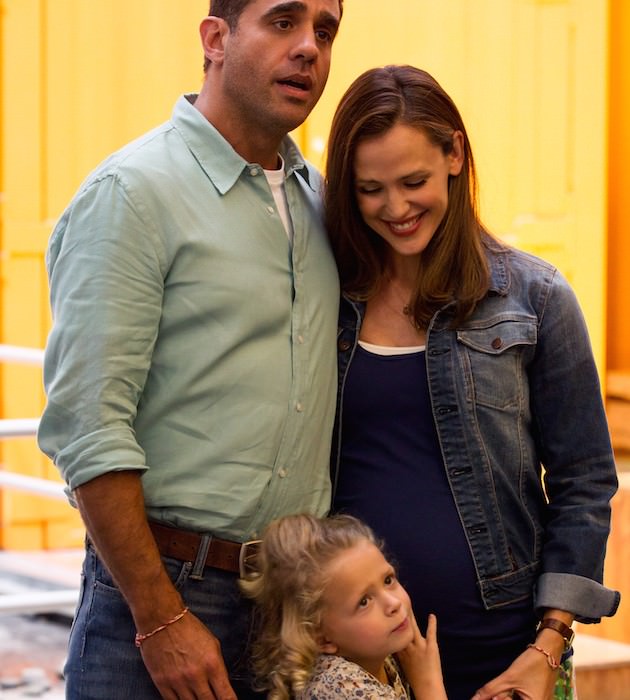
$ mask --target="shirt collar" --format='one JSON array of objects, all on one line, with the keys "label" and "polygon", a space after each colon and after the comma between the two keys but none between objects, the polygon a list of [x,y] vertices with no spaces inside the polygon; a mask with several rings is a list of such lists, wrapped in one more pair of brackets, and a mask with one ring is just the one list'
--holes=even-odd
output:
[{"label": "shirt collar", "polygon": [[505,296],[508,292],[510,285],[510,279],[507,250],[504,248],[497,249],[496,246],[493,250],[486,250],[486,254],[490,272],[490,277],[489,292],[494,293],[500,296]]},{"label": "shirt collar", "polygon": [[[193,105],[197,94],[188,94],[180,97],[175,105],[171,120],[175,128],[181,135],[190,150],[219,192],[224,195],[234,186],[245,168],[250,168],[259,164],[249,163],[242,158],[223,137],[219,132]],[[309,171],[305,161],[297,146],[290,137],[286,135],[281,144],[280,153],[285,163],[285,179],[298,172],[309,187],[315,192],[309,176]]]}]

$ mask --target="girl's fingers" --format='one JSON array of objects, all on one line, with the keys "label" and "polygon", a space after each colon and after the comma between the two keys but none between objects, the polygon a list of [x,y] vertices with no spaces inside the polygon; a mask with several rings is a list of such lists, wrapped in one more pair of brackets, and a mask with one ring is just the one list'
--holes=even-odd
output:
[{"label": "girl's fingers", "polygon": [[426,637],[427,641],[433,642],[437,642],[437,617],[433,614],[429,614],[427,626]]}]

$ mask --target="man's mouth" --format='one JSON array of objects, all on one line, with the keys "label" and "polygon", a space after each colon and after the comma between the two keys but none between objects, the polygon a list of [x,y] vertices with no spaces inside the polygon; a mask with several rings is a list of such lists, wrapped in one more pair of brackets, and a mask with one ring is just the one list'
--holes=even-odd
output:
[{"label": "man's mouth", "polygon": [[310,91],[312,87],[312,81],[310,77],[306,76],[291,76],[286,78],[278,80],[279,84],[286,86],[292,89],[298,90],[304,92]]}]

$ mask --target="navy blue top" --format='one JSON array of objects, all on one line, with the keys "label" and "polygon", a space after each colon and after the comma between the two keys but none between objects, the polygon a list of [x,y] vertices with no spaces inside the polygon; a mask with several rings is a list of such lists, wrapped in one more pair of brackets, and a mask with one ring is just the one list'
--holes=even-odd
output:
[{"label": "navy blue top", "polygon": [[477,588],[474,564],[444,468],[430,403],[424,352],[387,356],[372,353],[358,346],[347,375],[342,406],[343,440],[338,481],[333,509],[359,516],[384,540],[386,553],[398,569],[401,582],[410,594],[419,626],[424,630],[428,613],[436,613],[438,620],[438,635],[448,700],[469,700],[477,689],[507,668],[533,638],[535,622],[530,600],[486,612]]}]

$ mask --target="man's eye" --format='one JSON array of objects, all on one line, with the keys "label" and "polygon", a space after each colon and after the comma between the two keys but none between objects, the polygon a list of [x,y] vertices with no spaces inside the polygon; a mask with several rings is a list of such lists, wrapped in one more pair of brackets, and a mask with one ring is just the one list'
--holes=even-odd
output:
[{"label": "man's eye", "polygon": [[282,19],[284,20],[279,20],[275,22],[275,26],[282,30],[286,30],[291,28],[291,21],[287,20]]},{"label": "man's eye", "polygon": [[369,602],[367,597],[363,597],[359,602],[358,606],[360,607],[364,607],[367,606],[368,602]]},{"label": "man's eye", "polygon": [[331,43],[333,39],[332,35],[329,31],[325,30],[318,30],[316,33],[317,37],[321,42],[326,43]]}]

